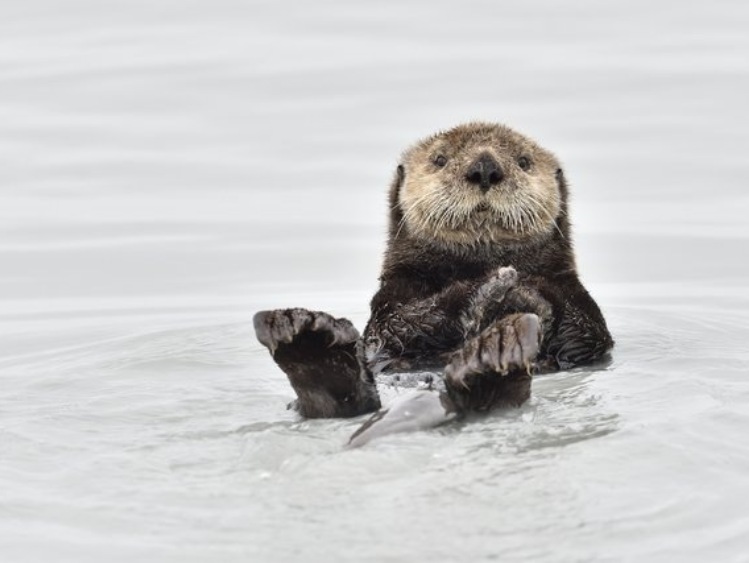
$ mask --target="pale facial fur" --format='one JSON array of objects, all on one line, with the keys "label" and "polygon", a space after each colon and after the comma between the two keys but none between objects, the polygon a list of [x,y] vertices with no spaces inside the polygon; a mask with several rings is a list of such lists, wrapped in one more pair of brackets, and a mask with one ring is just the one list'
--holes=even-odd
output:
[{"label": "pale facial fur", "polygon": [[[405,176],[398,197],[404,217],[402,226],[414,237],[446,243],[471,246],[485,242],[521,241],[551,232],[555,228],[562,204],[557,181],[558,163],[554,156],[531,140],[504,126],[479,123],[470,123],[430,137],[405,152],[402,160]],[[466,171],[477,158],[484,153],[490,154],[501,168],[503,180],[486,191],[466,180]],[[523,157],[531,163],[524,171],[519,162]],[[437,164],[439,155],[447,160],[442,168]]]}]

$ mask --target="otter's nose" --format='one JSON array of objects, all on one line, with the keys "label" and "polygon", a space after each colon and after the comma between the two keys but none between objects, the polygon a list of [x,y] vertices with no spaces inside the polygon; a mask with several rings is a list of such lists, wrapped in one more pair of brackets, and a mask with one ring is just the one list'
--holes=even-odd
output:
[{"label": "otter's nose", "polygon": [[484,153],[475,161],[470,165],[466,172],[466,180],[470,183],[479,185],[482,191],[487,192],[493,186],[499,184],[502,180],[504,175],[501,168],[491,155]]}]

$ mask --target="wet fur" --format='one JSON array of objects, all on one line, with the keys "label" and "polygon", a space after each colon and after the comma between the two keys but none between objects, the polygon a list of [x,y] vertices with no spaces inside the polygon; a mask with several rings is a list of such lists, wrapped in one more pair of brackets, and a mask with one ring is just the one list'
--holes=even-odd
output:
[{"label": "wet fur", "polygon": [[[459,379],[446,377],[447,392],[460,410],[486,410],[497,406],[522,404],[530,394],[530,370],[553,371],[600,360],[614,345],[600,310],[578,279],[573,253],[567,208],[568,186],[556,158],[530,140],[503,126],[475,122],[426,139],[405,153],[391,186],[389,236],[379,289],[371,301],[371,316],[362,337],[356,341],[357,362],[339,362],[335,375],[329,357],[341,355],[333,327],[325,338],[334,343],[315,353],[304,330],[276,332],[292,349],[300,343],[292,363],[276,352],[273,357],[290,378],[299,396],[300,411],[307,416],[350,416],[374,410],[372,378],[380,371],[447,366],[447,374],[462,374]],[[478,151],[489,151],[507,174],[497,190],[482,198],[465,183],[462,171]],[[269,311],[256,316],[256,330],[262,331],[284,311]],[[511,265],[517,273],[510,284],[497,286],[497,271]],[[437,171],[433,163],[435,153],[451,152],[451,166]],[[518,357],[519,341],[530,342],[537,337],[538,345],[530,357]],[[350,381],[342,404],[327,380]],[[530,155],[535,168],[526,174],[514,164],[519,155]],[[504,376],[497,367],[500,355],[518,358]],[[322,389],[313,393],[315,405],[298,392],[302,389]],[[522,314],[536,315],[538,323],[516,322]],[[489,202],[480,215],[473,212],[482,201]],[[508,212],[507,201],[514,205],[522,210]],[[477,304],[482,295],[495,295]],[[495,218],[488,225],[486,216]],[[326,405],[322,412],[316,404]]]}]

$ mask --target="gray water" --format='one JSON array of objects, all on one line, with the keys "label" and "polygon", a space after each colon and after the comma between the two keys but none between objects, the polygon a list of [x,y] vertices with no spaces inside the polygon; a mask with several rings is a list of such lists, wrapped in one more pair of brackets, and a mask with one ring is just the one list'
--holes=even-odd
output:
[{"label": "gray water", "polygon": [[[748,192],[749,13],[740,2],[404,2],[120,2],[25,0],[0,5],[0,562],[198,561],[749,561],[749,335]],[[529,404],[469,423],[385,438],[351,452],[341,446],[362,420],[302,421],[284,407],[294,394],[251,331],[251,314],[258,309],[297,305],[326,310],[363,326],[378,274],[385,236],[385,191],[401,150],[424,134],[476,118],[508,123],[558,153],[573,187],[572,213],[580,274],[606,315],[618,343],[609,366],[536,378]]]}]

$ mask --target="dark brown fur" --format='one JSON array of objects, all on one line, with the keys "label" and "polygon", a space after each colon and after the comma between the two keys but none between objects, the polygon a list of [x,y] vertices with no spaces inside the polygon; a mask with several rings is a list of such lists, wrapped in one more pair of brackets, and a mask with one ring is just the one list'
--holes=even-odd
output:
[{"label": "dark brown fur", "polygon": [[[445,366],[445,386],[450,399],[461,411],[486,410],[496,406],[520,404],[530,396],[530,369],[550,371],[598,361],[614,345],[599,308],[577,278],[567,210],[568,188],[561,167],[553,171],[560,204],[551,228],[529,234],[508,233],[504,239],[476,240],[469,244],[455,244],[426,237],[405,225],[400,193],[409,176],[408,162],[424,158],[434,137],[413,148],[397,171],[390,190],[390,228],[380,287],[370,303],[372,313],[362,338],[339,334],[347,321],[300,309],[262,312],[254,317],[259,339],[271,350],[277,363],[287,373],[298,395],[298,410],[307,417],[352,416],[379,408],[372,377],[381,371]],[[557,167],[555,157],[508,129],[489,124],[467,124],[435,138],[459,150],[471,151],[471,142],[490,143],[496,136],[513,135],[530,151],[537,150],[546,167]],[[512,149],[504,145],[496,149],[501,165],[509,166],[506,153]],[[316,338],[327,343],[325,348],[310,348]],[[516,271],[497,276],[498,269],[510,266]],[[295,315],[308,320],[295,322]]]}]

